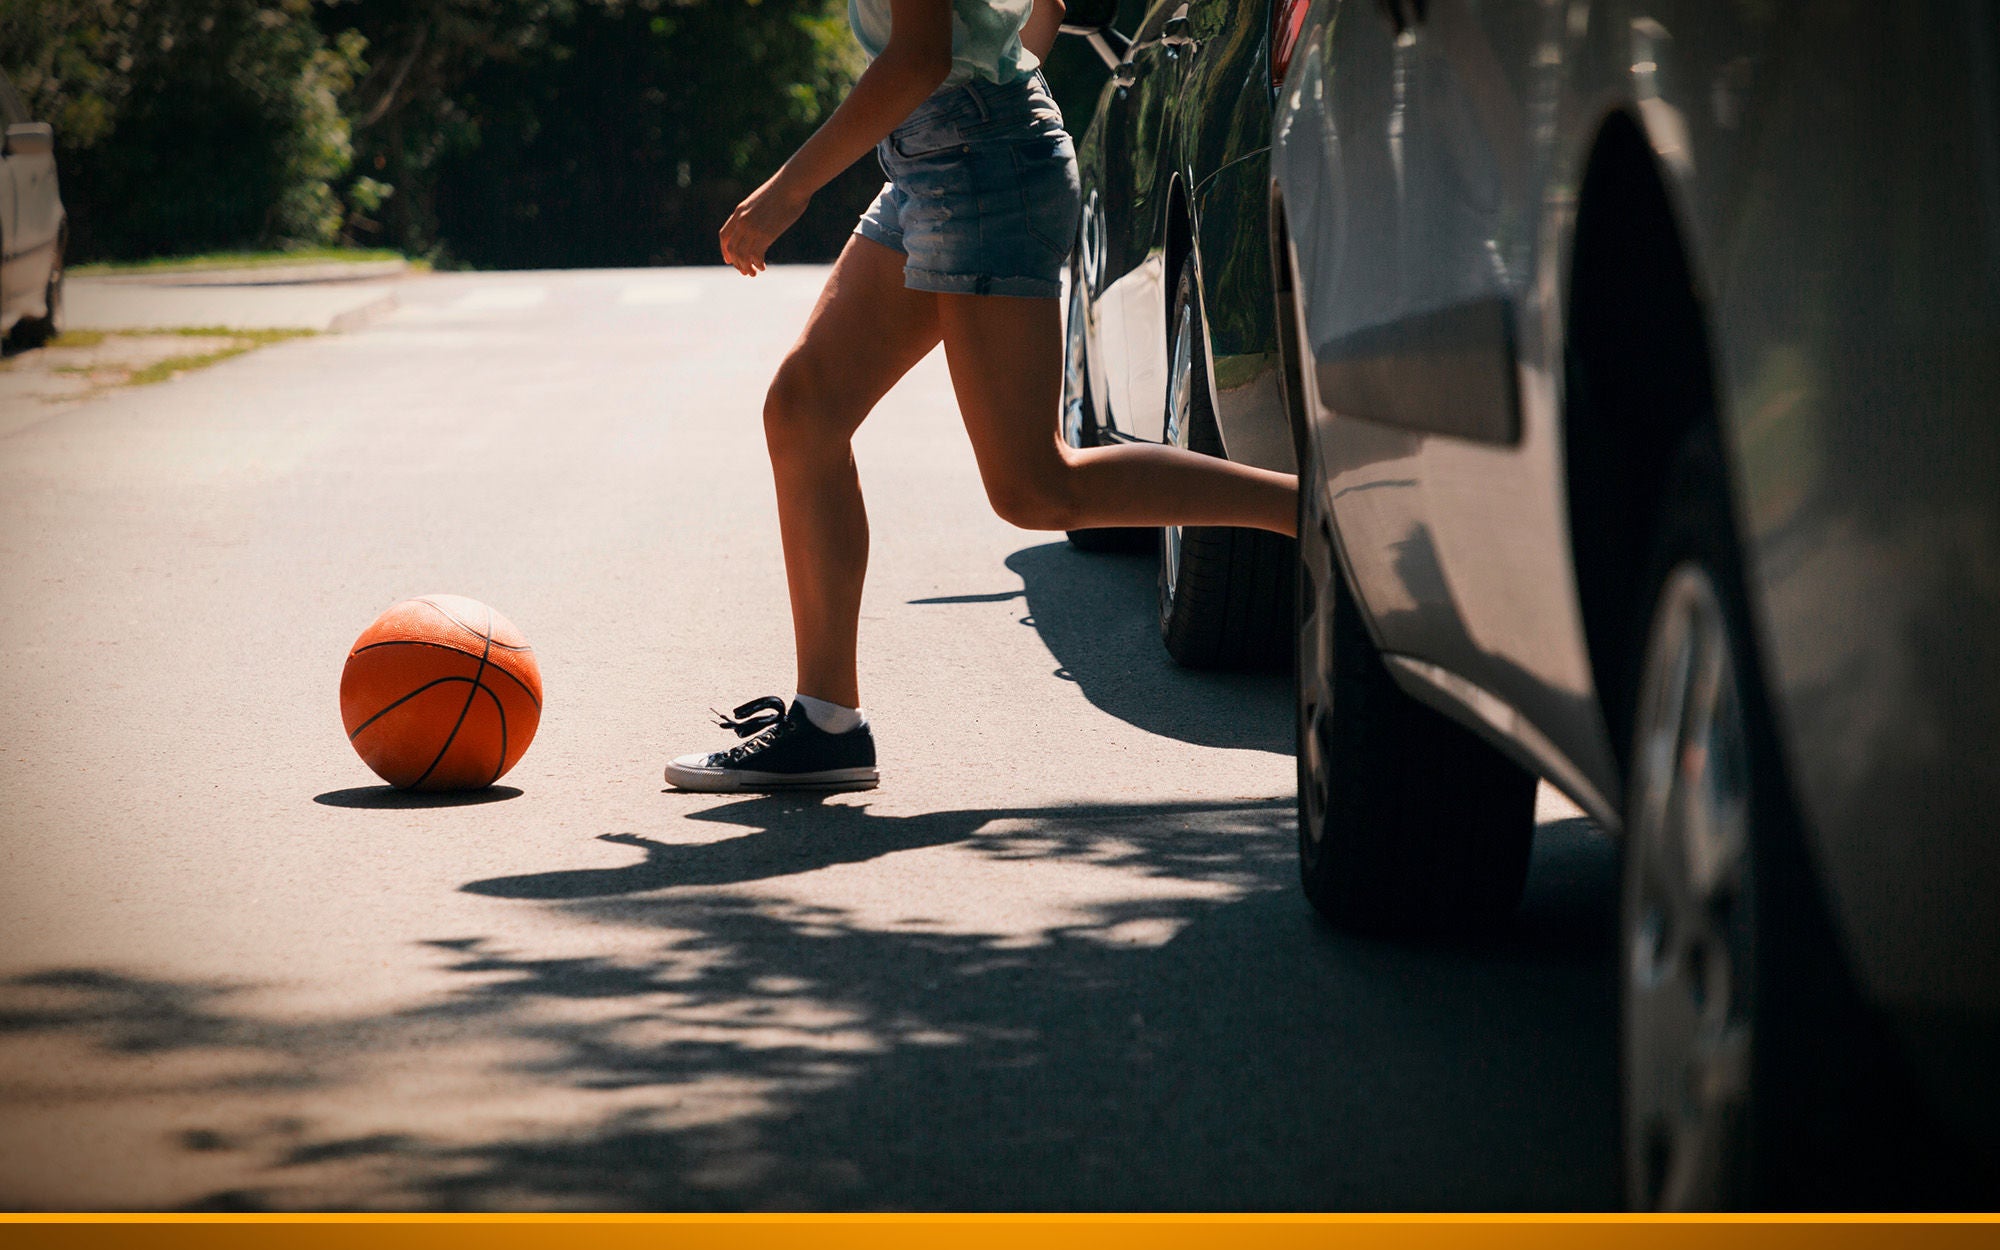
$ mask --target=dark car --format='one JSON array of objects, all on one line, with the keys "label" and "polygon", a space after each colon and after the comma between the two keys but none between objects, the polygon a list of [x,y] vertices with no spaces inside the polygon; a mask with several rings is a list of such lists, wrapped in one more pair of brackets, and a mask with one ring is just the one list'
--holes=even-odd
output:
[{"label": "dark car", "polygon": [[[1159,0],[1129,40],[1107,30],[1112,4],[1071,4],[1068,28],[1090,32],[1113,71],[1078,150],[1084,209],[1069,285],[1064,435],[1075,447],[1134,440],[1169,443],[1280,472],[1294,470],[1293,434],[1280,397],[1266,220],[1273,81],[1267,56],[1272,0]],[[1171,527],[1159,535],[1162,639],[1176,660],[1194,666],[1256,667],[1288,664],[1293,548],[1283,537],[1246,529]],[[1095,530],[1071,536],[1080,546],[1101,547],[1118,536]]]},{"label": "dark car", "polygon": [[0,137],[0,336],[11,334],[21,345],[34,346],[51,339],[60,329],[66,220],[57,185],[52,126],[31,119],[11,83],[0,73],[0,123],[4,123],[4,137]]},{"label": "dark car", "polygon": [[1625,1173],[1636,1206],[1987,1204],[1999,1194],[1992,1148],[2000,1084],[2000,573],[2000,12],[1989,1],[1895,5],[1315,0],[1282,91],[1275,128],[1273,214],[1288,385],[1302,446],[1299,738],[1301,868],[1308,896],[1334,922],[1380,931],[1467,924],[1510,908],[1523,885],[1537,775],[1561,788],[1624,844],[1620,935]]}]

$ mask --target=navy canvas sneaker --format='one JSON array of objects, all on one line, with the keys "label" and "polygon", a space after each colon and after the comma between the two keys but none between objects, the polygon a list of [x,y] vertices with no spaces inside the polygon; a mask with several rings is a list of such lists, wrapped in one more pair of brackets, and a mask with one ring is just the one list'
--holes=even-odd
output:
[{"label": "navy canvas sneaker", "polygon": [[819,729],[795,701],[788,713],[783,698],[768,696],[737,707],[731,715],[716,714],[717,724],[748,740],[724,752],[681,756],[666,764],[665,781],[681,790],[705,792],[770,791],[800,789],[829,791],[874,789],[879,783],[872,733],[866,723],[837,735]]}]

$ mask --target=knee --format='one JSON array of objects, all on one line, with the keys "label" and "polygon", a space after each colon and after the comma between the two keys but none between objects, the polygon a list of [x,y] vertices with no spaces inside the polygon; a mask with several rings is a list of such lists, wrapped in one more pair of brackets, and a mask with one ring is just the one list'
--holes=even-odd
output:
[{"label": "knee", "polygon": [[845,441],[838,415],[828,401],[829,388],[811,361],[795,355],[786,359],[775,375],[766,393],[763,410],[763,421],[769,449],[773,457],[809,448],[841,432],[840,442]]},{"label": "knee", "polygon": [[997,515],[1010,524],[1023,529],[1053,531],[1079,528],[1076,522],[1078,511],[1067,474],[1058,473],[1039,478],[1022,475],[988,479],[985,484],[989,500]]}]

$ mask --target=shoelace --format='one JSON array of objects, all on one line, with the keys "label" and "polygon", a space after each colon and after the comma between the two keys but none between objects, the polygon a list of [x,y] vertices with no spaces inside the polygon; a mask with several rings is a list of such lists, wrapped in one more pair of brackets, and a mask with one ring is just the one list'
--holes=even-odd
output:
[{"label": "shoelace", "polygon": [[746,738],[783,721],[787,709],[784,700],[777,696],[765,696],[736,707],[731,714],[725,714],[713,708],[709,709],[719,727],[733,731],[740,738]]},{"label": "shoelace", "polygon": [[723,760],[731,764],[741,763],[777,742],[792,726],[785,718],[786,705],[780,696],[766,696],[738,706],[728,715],[711,708],[717,725],[749,740],[721,754]]}]

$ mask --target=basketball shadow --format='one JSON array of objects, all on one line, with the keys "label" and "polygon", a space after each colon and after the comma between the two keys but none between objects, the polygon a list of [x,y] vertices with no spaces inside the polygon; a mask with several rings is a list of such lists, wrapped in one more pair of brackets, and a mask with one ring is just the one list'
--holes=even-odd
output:
[{"label": "basketball shadow", "polygon": [[314,803],[334,807],[360,809],[399,810],[470,806],[506,801],[520,796],[524,791],[512,786],[490,786],[479,790],[458,792],[412,792],[385,785],[377,785],[329,791],[314,796]]}]

